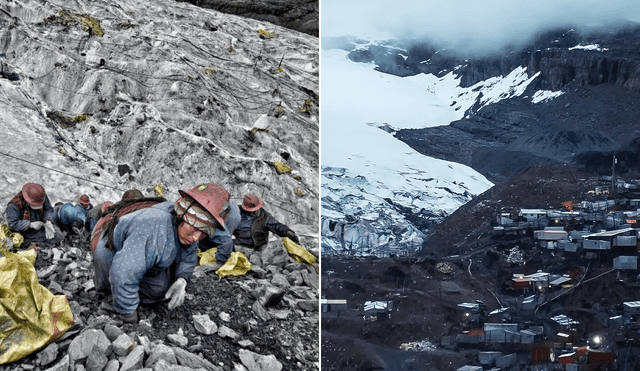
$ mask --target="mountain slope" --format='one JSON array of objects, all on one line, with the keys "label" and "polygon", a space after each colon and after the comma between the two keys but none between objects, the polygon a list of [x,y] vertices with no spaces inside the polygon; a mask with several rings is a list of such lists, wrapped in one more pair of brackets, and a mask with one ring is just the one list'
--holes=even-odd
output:
[{"label": "mountain slope", "polygon": [[[163,184],[164,196],[173,202],[179,197],[178,190],[186,190],[206,181],[223,185],[239,205],[246,193],[254,193],[265,201],[265,208],[299,235],[301,244],[318,258],[319,188],[318,38],[267,23],[169,1],[46,1],[21,0],[0,2],[0,157],[4,166],[0,174],[0,200],[5,204],[28,182],[42,183],[53,203],[71,201],[84,192],[95,205],[107,200],[118,201],[126,189],[136,188],[153,197],[156,184]],[[92,256],[84,239],[71,235],[55,248],[40,248],[35,266],[42,284],[57,295],[66,295],[74,312],[75,327],[46,350],[38,351],[11,364],[0,366],[1,370],[65,368],[103,369],[108,358],[118,367],[126,361],[114,354],[95,352],[89,360],[75,359],[69,365],[70,342],[81,342],[85,336],[117,327],[148,352],[141,354],[150,359],[150,347],[171,343],[183,369],[231,370],[269,358],[270,366],[288,369],[319,369],[318,322],[318,269],[291,261],[277,238],[272,233],[269,247],[282,261],[265,260],[251,272],[240,277],[220,278],[204,269],[192,278],[184,305],[170,312],[164,304],[139,309],[140,323],[130,325],[97,313],[100,302],[92,285]],[[193,314],[206,314],[221,327],[216,334],[205,335],[195,329]],[[287,165],[292,171],[280,173],[276,170],[277,161]],[[169,340],[179,334],[186,343],[177,344]],[[268,301],[265,292],[281,295]]]},{"label": "mountain slope", "polygon": [[[381,142],[366,139],[356,145],[349,145],[351,124],[361,133],[367,133],[363,122],[379,122],[373,126],[381,128],[423,155],[470,166],[474,178],[502,182],[534,166],[564,164],[593,171],[609,171],[612,151],[621,161],[621,170],[633,171],[638,163],[637,148],[639,130],[634,119],[640,114],[634,102],[639,98],[636,86],[637,73],[632,66],[637,64],[636,46],[640,29],[630,28],[616,33],[581,33],[574,30],[552,31],[543,34],[526,48],[500,56],[472,60],[448,51],[437,50],[415,40],[374,42],[348,37],[329,39],[322,47],[333,49],[323,54],[332,57],[331,67],[344,73],[330,72],[327,82],[329,94],[327,105],[333,109],[323,115],[331,129],[323,132],[323,148],[332,147],[328,156],[323,155],[323,179],[329,176],[324,164],[332,164],[331,168],[344,167],[366,178],[365,170],[351,164],[356,155],[375,158],[376,152],[388,147]],[[373,234],[373,238],[361,238],[357,248],[347,248],[352,238],[344,238],[345,227],[350,230],[363,213],[350,215],[352,200],[362,196],[360,190],[345,183],[341,202],[334,196],[329,203],[323,199],[323,246],[327,251],[352,253],[366,251],[375,254],[371,240],[376,241],[383,255],[387,254],[393,223],[387,222],[373,229],[362,228],[356,235]],[[380,208],[397,212],[396,220],[403,220],[419,238],[432,226],[465,202],[490,186],[488,182],[485,188],[457,200],[455,194],[448,205],[439,198],[422,210],[402,201],[378,204]],[[457,178],[454,174],[435,172],[431,159],[424,162],[425,178],[469,184],[467,175]],[[406,150],[390,151],[384,154],[404,164]],[[428,197],[427,185],[413,190],[415,199],[421,193]],[[323,180],[323,195],[330,194],[327,181]],[[411,250],[412,244],[406,241],[400,249]],[[339,96],[333,100],[334,84]],[[399,179],[389,171],[389,179]],[[389,190],[395,186],[387,179]],[[341,207],[348,212],[335,213]],[[334,74],[341,85],[332,81]]]}]

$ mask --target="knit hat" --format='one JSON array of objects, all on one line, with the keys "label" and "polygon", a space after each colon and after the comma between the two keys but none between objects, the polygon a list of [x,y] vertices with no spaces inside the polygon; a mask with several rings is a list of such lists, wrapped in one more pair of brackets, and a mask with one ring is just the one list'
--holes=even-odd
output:
[{"label": "knit hat", "polygon": [[86,208],[87,207],[91,204],[90,203],[89,197],[85,194],[79,196],[78,199],[79,204]]},{"label": "knit hat", "polygon": [[38,209],[42,207],[45,201],[45,193],[44,189],[41,185],[33,183],[28,183],[23,186],[22,190],[22,194],[26,202],[33,208]]},{"label": "knit hat", "polygon": [[263,207],[263,201],[255,195],[251,194],[247,194],[244,198],[242,206],[243,209],[248,212],[254,212],[258,210]]},{"label": "knit hat", "polygon": [[211,235],[215,234],[217,224],[213,216],[191,197],[189,196],[183,196],[177,200],[174,206],[174,209],[179,217],[189,224],[206,234]]}]

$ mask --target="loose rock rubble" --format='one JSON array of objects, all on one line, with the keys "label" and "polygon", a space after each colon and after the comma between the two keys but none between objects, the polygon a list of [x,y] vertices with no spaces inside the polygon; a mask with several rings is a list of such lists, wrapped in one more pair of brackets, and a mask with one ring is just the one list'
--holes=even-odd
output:
[{"label": "loose rock rubble", "polygon": [[[65,238],[61,247],[39,249],[35,265],[40,283],[56,294],[66,294],[74,314],[75,326],[57,340],[46,347],[16,362],[0,366],[0,370],[91,371],[95,370],[124,371],[143,369],[160,371],[169,370],[249,370],[306,370],[319,369],[318,325],[318,275],[315,268],[284,259],[277,265],[257,267],[243,276],[221,278],[203,267],[198,267],[187,289],[187,299],[182,306],[170,312],[165,303],[138,308],[139,322],[135,324],[125,324],[115,316],[98,315],[99,302],[93,286],[92,256],[85,241],[74,236]],[[279,240],[271,240],[270,249],[283,248]]]}]

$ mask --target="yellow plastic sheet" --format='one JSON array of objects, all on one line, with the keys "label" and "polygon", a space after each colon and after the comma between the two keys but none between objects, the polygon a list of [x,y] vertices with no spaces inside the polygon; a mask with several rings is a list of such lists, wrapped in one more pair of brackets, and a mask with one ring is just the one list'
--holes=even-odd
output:
[{"label": "yellow plastic sheet", "polygon": [[3,240],[7,238],[11,240],[13,244],[13,247],[19,247],[24,241],[24,237],[20,234],[11,232],[7,224],[3,224],[1,225],[0,226],[0,240]]},{"label": "yellow plastic sheet", "polygon": [[164,188],[163,184],[157,184],[156,186],[155,184],[154,190],[156,194],[156,197],[164,197]]},{"label": "yellow plastic sheet", "polygon": [[252,266],[247,257],[241,252],[232,252],[229,258],[222,267],[217,270],[216,274],[221,277],[230,276],[240,276],[251,270]]},{"label": "yellow plastic sheet", "polygon": [[199,260],[198,265],[202,265],[211,264],[216,262],[216,259],[217,247],[214,247],[204,252],[198,251],[197,256],[198,254]]},{"label": "yellow plastic sheet", "polygon": [[286,249],[288,253],[296,262],[303,263],[314,264],[317,260],[315,256],[310,253],[302,246],[297,244],[287,237],[283,238],[283,244]]},{"label": "yellow plastic sheet", "polygon": [[39,284],[36,271],[29,258],[35,259],[36,251],[30,250],[17,254],[12,253],[2,247],[0,251],[4,256],[0,260],[0,364],[9,363],[20,359],[42,348],[59,337],[74,325],[73,314],[65,295],[54,295],[43,286]]},{"label": "yellow plastic sheet", "polygon": [[291,172],[291,168],[289,167],[285,164],[279,161],[276,161],[273,163],[275,167],[278,174],[282,174],[286,173]]}]

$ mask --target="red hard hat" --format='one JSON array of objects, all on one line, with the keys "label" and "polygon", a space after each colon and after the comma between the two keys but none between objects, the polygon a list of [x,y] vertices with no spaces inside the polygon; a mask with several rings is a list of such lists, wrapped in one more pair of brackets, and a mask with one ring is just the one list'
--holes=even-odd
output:
[{"label": "red hard hat", "polygon": [[263,201],[255,195],[251,194],[247,194],[249,195],[245,195],[242,206],[243,209],[248,212],[254,212],[260,209],[263,205]]},{"label": "red hard hat", "polygon": [[101,206],[101,212],[104,214],[109,206],[112,206],[114,203],[110,201],[105,201]]},{"label": "red hard hat", "polygon": [[89,206],[90,202],[89,197],[85,194],[82,195],[78,197],[78,201],[81,205],[85,207]]},{"label": "red hard hat", "polygon": [[39,208],[44,204],[45,200],[45,192],[44,188],[40,185],[35,183],[28,183],[23,186],[22,190],[22,194],[27,203],[32,206]]},{"label": "red hard hat", "polygon": [[189,196],[192,198],[208,211],[217,221],[220,225],[221,230],[225,230],[225,222],[229,212],[229,208],[230,194],[221,185],[209,183],[199,185],[186,192],[179,190],[180,195],[184,197]]}]

